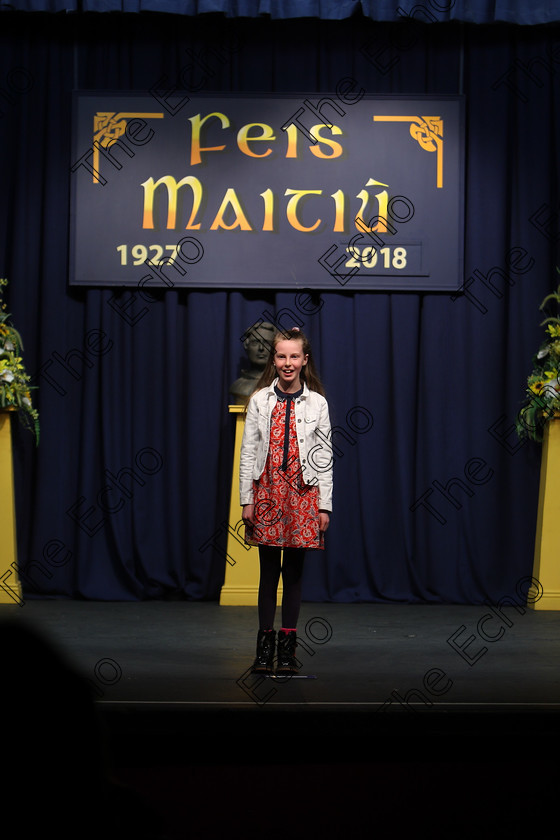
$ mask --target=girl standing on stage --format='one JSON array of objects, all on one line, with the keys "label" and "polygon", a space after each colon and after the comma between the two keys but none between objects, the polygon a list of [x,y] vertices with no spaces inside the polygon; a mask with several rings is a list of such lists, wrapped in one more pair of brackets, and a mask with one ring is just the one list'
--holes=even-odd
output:
[{"label": "girl standing on stage", "polygon": [[277,674],[290,674],[298,670],[295,655],[304,557],[307,549],[322,549],[332,507],[332,454],[329,412],[322,385],[314,365],[309,341],[297,327],[275,335],[266,367],[248,404],[240,460],[240,501],[243,508],[242,517],[246,527],[245,542],[259,546],[260,578],[258,600],[259,629],[257,639],[257,653],[253,668],[254,673],[272,674],[276,639],[274,622],[280,573],[283,581],[282,626],[278,633]]}]

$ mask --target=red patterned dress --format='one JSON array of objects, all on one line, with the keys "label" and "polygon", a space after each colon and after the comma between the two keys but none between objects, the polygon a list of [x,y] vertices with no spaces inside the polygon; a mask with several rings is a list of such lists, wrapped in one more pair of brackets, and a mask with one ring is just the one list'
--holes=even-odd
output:
[{"label": "red patterned dress", "polygon": [[324,534],[319,529],[319,489],[315,486],[306,485],[302,479],[297,440],[294,403],[290,399],[289,437],[287,459],[285,453],[285,430],[286,400],[278,399],[272,412],[269,448],[265,469],[259,480],[253,483],[256,526],[246,526],[245,542],[255,545],[259,544],[283,547],[293,547],[311,549],[324,549]]}]

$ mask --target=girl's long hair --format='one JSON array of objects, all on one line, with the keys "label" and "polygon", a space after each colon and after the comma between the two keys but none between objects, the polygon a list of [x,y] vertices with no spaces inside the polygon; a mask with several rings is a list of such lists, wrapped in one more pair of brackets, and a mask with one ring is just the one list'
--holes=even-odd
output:
[{"label": "girl's long hair", "polygon": [[308,357],[307,364],[301,368],[300,379],[305,382],[310,391],[314,391],[325,397],[325,391],[314,363],[312,351],[309,340],[301,330],[297,328],[291,329],[277,332],[274,337],[267,362],[253,393],[263,388],[267,387],[273,382],[277,375],[274,365],[274,359],[277,343],[283,340],[298,340],[302,342],[303,353]]}]

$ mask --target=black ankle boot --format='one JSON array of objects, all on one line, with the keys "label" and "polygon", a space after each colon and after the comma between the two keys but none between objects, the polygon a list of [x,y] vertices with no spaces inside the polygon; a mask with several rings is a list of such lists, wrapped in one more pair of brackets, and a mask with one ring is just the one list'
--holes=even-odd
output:
[{"label": "black ankle boot", "polygon": [[281,629],[278,634],[278,653],[276,674],[292,674],[297,672],[299,668],[295,655],[295,651],[297,646],[297,636],[295,631],[286,632]]},{"label": "black ankle boot", "polygon": [[275,642],[276,634],[274,630],[258,630],[256,657],[252,669],[252,673],[272,673],[274,660],[275,648]]}]

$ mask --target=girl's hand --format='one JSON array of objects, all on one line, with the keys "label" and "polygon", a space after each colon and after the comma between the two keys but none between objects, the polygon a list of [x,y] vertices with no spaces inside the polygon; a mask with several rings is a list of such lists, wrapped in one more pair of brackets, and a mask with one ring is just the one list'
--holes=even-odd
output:
[{"label": "girl's hand", "polygon": [[319,530],[324,533],[327,529],[330,521],[328,513],[324,511],[319,511]]},{"label": "girl's hand", "polygon": [[242,514],[242,519],[245,524],[255,525],[254,512],[254,504],[243,505]]}]

